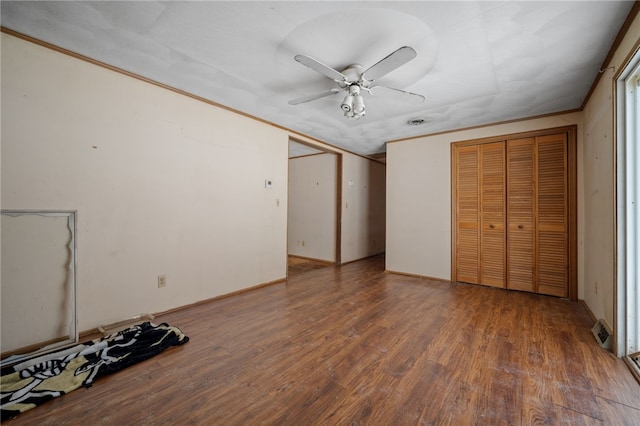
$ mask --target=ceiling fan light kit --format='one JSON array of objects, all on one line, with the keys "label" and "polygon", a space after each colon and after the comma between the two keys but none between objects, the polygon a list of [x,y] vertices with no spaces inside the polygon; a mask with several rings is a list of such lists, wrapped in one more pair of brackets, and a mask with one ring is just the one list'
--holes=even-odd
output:
[{"label": "ceiling fan light kit", "polygon": [[[330,96],[343,90],[347,92],[340,106],[345,116],[350,119],[358,119],[364,116],[366,112],[361,89],[373,95],[371,89],[381,88],[388,89],[387,93],[392,92],[395,96],[420,103],[424,101],[424,96],[409,92],[384,86],[370,86],[373,82],[418,56],[416,52],[412,47],[402,46],[363,72],[361,66],[357,64],[351,65],[341,72],[334,69],[308,56],[302,55],[297,55],[293,58],[298,62],[321,74],[337,83],[338,87],[319,93],[288,101],[290,105],[296,105]],[[386,92],[382,89],[381,93]]]},{"label": "ceiling fan light kit", "polygon": [[341,105],[341,108],[344,112],[344,116],[348,118],[355,119],[360,118],[365,115],[365,109],[363,97],[360,94],[360,86],[356,84],[351,84],[353,85],[348,86],[348,93],[345,97]]}]

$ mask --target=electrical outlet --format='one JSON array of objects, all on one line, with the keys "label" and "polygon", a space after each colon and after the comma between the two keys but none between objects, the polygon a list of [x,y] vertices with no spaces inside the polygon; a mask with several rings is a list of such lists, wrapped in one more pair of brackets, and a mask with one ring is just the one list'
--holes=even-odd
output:
[{"label": "electrical outlet", "polygon": [[159,275],[157,279],[157,284],[158,288],[162,288],[166,287],[167,283],[167,280],[166,275]]}]

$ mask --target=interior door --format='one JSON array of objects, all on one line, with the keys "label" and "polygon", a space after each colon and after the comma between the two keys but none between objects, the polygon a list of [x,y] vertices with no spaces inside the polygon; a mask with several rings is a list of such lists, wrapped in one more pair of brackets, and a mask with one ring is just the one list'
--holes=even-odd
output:
[{"label": "interior door", "polygon": [[568,210],[567,177],[567,138],[565,133],[536,137],[537,153],[536,169],[537,185],[537,274],[538,287],[537,292],[561,297],[568,297]]},{"label": "interior door", "polygon": [[481,159],[480,163],[481,177],[480,187],[481,197],[481,238],[480,261],[480,284],[498,287],[505,287],[505,155],[504,142],[495,142],[480,145]]},{"label": "interior door", "polygon": [[508,219],[507,262],[507,282],[510,289],[532,292],[536,291],[535,284],[535,238],[536,234],[534,216],[535,209],[534,142],[534,138],[524,138],[507,141],[507,197]]},{"label": "interior door", "polygon": [[456,180],[456,215],[455,274],[458,281],[479,284],[479,255],[480,251],[479,244],[479,165],[479,147],[475,145],[459,147],[455,149],[456,168],[455,172]]}]

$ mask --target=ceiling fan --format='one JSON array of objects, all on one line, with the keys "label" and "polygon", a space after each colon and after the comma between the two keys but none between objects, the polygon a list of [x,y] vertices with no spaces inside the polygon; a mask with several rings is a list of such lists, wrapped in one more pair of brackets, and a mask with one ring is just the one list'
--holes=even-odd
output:
[{"label": "ceiling fan", "polygon": [[404,45],[364,71],[362,66],[358,64],[352,64],[341,72],[334,69],[306,55],[295,55],[294,60],[335,81],[339,86],[326,91],[288,101],[290,105],[296,105],[330,96],[343,91],[347,93],[341,104],[341,108],[344,112],[345,117],[352,119],[357,119],[365,116],[365,109],[364,100],[361,93],[366,92],[372,95],[382,94],[393,95],[397,98],[416,103],[422,103],[425,98],[421,95],[398,89],[373,84],[373,82],[415,58],[417,54],[413,48]]}]

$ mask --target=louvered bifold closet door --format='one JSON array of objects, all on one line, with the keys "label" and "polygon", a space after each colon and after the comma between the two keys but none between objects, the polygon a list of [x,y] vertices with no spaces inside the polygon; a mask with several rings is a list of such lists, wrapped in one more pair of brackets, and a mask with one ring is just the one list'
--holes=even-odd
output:
[{"label": "louvered bifold closet door", "polygon": [[456,261],[455,265],[456,271],[456,280],[464,282],[479,284],[479,146],[467,146],[455,149],[456,160],[456,236]]},{"label": "louvered bifold closet door", "polygon": [[565,133],[536,137],[537,153],[537,168],[536,173],[537,183],[537,267],[538,293],[564,297],[568,297],[568,235],[567,228],[568,224],[567,163],[567,137]]},{"label": "louvered bifold closet door", "polygon": [[480,184],[481,192],[481,234],[480,267],[480,284],[497,287],[505,287],[505,158],[504,142],[481,144],[481,156],[480,160],[481,180]]},{"label": "louvered bifold closet door", "polygon": [[534,214],[535,208],[534,161],[534,138],[529,138],[511,140],[507,141],[507,211],[508,219],[507,260],[507,286],[511,289],[532,292],[536,291],[535,284],[535,227]]}]

